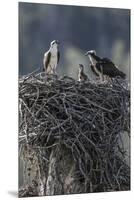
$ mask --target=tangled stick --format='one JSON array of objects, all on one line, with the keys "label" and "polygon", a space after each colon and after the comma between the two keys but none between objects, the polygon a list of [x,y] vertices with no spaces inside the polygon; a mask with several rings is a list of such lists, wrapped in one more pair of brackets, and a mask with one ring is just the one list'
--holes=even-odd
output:
[{"label": "tangled stick", "polygon": [[126,190],[130,190],[130,168],[125,161],[125,150],[120,147],[118,138],[120,134],[128,134],[130,137],[130,92],[126,81],[119,79],[115,79],[111,82],[103,84],[88,81],[80,83],[69,77],[63,77],[59,79],[56,75],[45,75],[43,72],[35,75],[23,76],[19,81],[19,145],[26,144],[30,145],[34,148],[42,148],[47,149],[47,152],[59,145],[65,146],[71,153],[76,166],[77,173],[72,177],[80,182],[82,188],[82,192],[94,192],[105,191]]}]

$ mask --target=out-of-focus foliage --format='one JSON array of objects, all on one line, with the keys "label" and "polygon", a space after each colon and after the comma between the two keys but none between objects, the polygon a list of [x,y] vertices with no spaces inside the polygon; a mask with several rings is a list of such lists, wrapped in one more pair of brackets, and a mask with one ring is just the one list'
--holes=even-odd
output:
[{"label": "out-of-focus foliage", "polygon": [[66,74],[71,76],[77,79],[78,69],[78,63],[81,63],[85,65],[85,70],[91,79],[93,75],[90,73],[89,64],[89,60],[83,55],[87,50],[94,49],[96,50],[98,55],[102,57],[108,57],[112,59],[119,67],[122,70],[126,73],[129,79],[129,71],[130,65],[129,61],[130,53],[130,10],[126,9],[100,8],[74,6],[54,5],[43,4],[25,3],[19,3],[19,69],[20,75],[29,73],[35,69],[42,66],[43,55],[46,50],[48,50],[50,42],[55,39],[59,39],[60,43],[61,58],[58,67],[58,73],[61,75]]}]

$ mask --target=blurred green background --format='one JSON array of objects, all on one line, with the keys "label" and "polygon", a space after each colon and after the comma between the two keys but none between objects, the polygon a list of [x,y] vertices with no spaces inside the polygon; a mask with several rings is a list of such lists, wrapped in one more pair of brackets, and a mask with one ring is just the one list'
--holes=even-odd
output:
[{"label": "blurred green background", "polygon": [[61,57],[57,69],[58,75],[63,75],[65,74],[75,78],[77,78],[78,72],[78,64],[81,63],[85,65],[85,70],[88,75],[91,79],[94,79],[94,76],[90,70],[89,66],[89,62],[88,58],[83,55],[88,50],[95,49],[98,55],[102,57],[107,57],[113,60],[118,67],[127,74],[127,78],[130,79],[130,10],[126,9],[105,8],[89,7],[71,6],[59,5],[55,5],[32,3],[25,3],[21,2],[19,5],[19,75],[23,75],[31,72],[39,67],[43,67],[43,57],[44,53],[49,49],[49,45],[51,41],[55,39],[60,41],[60,47]]}]

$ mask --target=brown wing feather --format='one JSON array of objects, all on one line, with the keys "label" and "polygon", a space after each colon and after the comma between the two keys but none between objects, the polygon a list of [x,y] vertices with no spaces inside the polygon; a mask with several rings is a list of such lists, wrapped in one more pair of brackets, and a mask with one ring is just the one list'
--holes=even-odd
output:
[{"label": "brown wing feather", "polygon": [[[127,77],[126,76],[122,71],[120,71],[112,61],[106,58],[103,58],[100,63],[99,61],[96,65],[96,66],[100,72],[101,71],[103,71],[104,76],[105,75],[107,75],[112,78],[113,78],[117,76],[119,76],[123,78]],[[102,70],[101,69],[102,67]]]},{"label": "brown wing feather", "polygon": [[57,65],[58,63],[60,58],[60,54],[59,50],[57,56],[58,60],[57,58]]},{"label": "brown wing feather", "polygon": [[50,50],[45,56],[44,61],[44,66],[46,72],[47,70],[47,68],[49,64],[51,55]]}]

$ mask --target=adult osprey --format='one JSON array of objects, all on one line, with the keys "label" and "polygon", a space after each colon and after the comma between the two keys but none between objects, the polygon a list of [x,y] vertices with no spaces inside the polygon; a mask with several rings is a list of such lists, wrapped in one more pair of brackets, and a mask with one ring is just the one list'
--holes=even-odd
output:
[{"label": "adult osprey", "polygon": [[126,74],[125,74],[117,68],[117,67],[110,59],[106,58],[101,58],[97,56],[95,50],[90,50],[92,51],[88,51],[85,55],[87,55],[89,57],[91,64],[91,68],[94,73],[98,76],[100,76],[100,79],[103,80],[103,75],[105,75],[111,78],[114,78],[119,76],[120,77],[124,79],[126,76]]},{"label": "adult osprey", "polygon": [[84,81],[88,80],[88,78],[86,74],[84,72],[84,66],[81,64],[79,64],[79,69],[78,80],[80,81]]},{"label": "adult osprey", "polygon": [[49,74],[53,73],[52,74],[56,73],[56,68],[60,58],[60,54],[58,49],[59,43],[57,40],[55,40],[50,43],[50,47],[48,51],[44,54],[43,64],[44,68],[43,66],[43,71],[47,72],[45,73],[51,73]]}]

